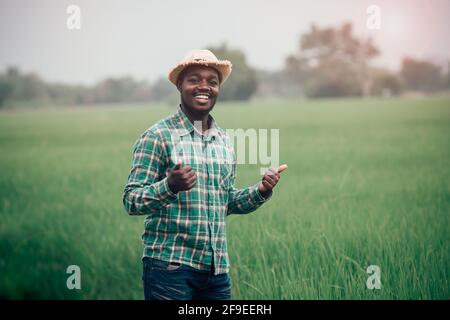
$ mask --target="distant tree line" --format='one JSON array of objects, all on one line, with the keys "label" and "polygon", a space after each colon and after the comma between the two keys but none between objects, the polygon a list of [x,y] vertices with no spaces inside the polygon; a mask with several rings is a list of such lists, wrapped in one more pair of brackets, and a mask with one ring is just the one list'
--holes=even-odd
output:
[{"label": "distant tree line", "polygon": [[396,95],[405,90],[420,91],[430,93],[450,88],[450,72],[431,62],[418,60],[408,57],[403,58],[400,73],[395,73],[386,69],[373,67],[370,62],[380,54],[380,50],[372,43],[371,39],[361,39],[354,36],[351,24],[345,23],[339,28],[322,28],[312,25],[310,31],[300,36],[299,48],[298,52],[287,57],[283,72],[286,78],[294,83],[309,97],[363,96],[376,95]]},{"label": "distant tree line", "polygon": [[[220,58],[232,61],[233,65],[232,77],[221,88],[220,100],[246,100],[256,95],[261,97],[270,96],[306,96],[311,98],[324,97],[383,95],[387,96],[400,94],[405,91],[418,91],[428,93],[450,89],[450,62],[446,69],[432,62],[419,60],[409,57],[404,57],[399,73],[372,66],[373,59],[379,55],[381,51],[370,40],[356,37],[353,33],[352,24],[346,23],[337,28],[322,28],[312,25],[309,31],[301,35],[297,52],[287,56],[283,70],[272,72],[255,69],[247,63],[245,55],[241,50],[228,48],[225,44],[208,48]],[[103,103],[146,102],[164,102],[177,103],[179,93],[164,76],[153,83],[136,80],[130,77],[108,78],[101,81],[92,86],[73,85],[46,82],[35,73],[23,73],[17,68],[11,67],[0,74],[0,107],[19,105],[83,105]]]},{"label": "distant tree line", "polygon": [[21,73],[16,67],[9,67],[4,74],[0,74],[0,106],[11,104],[20,105],[32,104],[37,105],[77,105],[103,103],[137,102],[142,101],[150,101],[159,97],[153,94],[154,87],[147,82],[143,81],[136,81],[130,77],[112,78],[105,79],[90,87],[78,85],[70,85],[58,83],[47,83],[36,74],[32,73]]},{"label": "distant tree line", "polygon": [[[99,82],[92,86],[71,85],[58,83],[48,83],[34,73],[21,73],[18,68],[10,67],[4,73],[0,73],[0,107],[7,105],[82,105],[104,103],[147,102],[155,102],[162,101],[176,103],[179,94],[175,87],[163,76],[153,83],[146,81],[138,81],[130,77],[108,78]],[[228,49],[225,45],[210,48],[219,58],[233,61],[233,81],[226,82],[222,88],[220,97],[221,101],[232,100],[247,100],[255,93],[257,86],[256,71],[248,66],[244,53],[239,50]]]}]

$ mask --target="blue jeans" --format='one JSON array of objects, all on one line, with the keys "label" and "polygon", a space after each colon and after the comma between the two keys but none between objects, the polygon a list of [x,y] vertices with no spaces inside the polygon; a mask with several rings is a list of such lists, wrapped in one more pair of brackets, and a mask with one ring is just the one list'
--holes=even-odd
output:
[{"label": "blue jeans", "polygon": [[213,300],[227,300],[231,299],[231,281],[228,273],[214,275],[213,270],[209,271],[198,270],[189,266],[182,264],[171,263],[147,257],[143,257],[143,271],[144,295],[146,300],[202,300],[206,299]]}]

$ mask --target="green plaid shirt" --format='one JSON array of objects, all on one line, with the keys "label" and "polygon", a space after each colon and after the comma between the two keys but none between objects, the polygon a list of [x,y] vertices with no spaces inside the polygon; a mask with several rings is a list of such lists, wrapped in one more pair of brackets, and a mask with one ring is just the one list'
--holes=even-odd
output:
[{"label": "green plaid shirt", "polygon": [[[255,210],[271,197],[264,198],[258,190],[258,184],[238,190],[234,187],[236,164],[233,146],[225,131],[218,126],[212,117],[212,124],[206,134],[201,134],[179,107],[176,113],[158,122],[143,133],[135,143],[131,170],[123,195],[123,203],[129,215],[145,215],[145,229],[142,237],[144,245],[144,256],[171,262],[178,262],[202,270],[210,270],[213,263],[215,274],[225,273],[229,271],[229,260],[227,250],[225,217],[231,213],[245,214]],[[190,191],[181,191],[175,194],[168,188],[167,177],[168,171],[181,159],[183,166],[190,165],[196,173],[196,185]]]}]

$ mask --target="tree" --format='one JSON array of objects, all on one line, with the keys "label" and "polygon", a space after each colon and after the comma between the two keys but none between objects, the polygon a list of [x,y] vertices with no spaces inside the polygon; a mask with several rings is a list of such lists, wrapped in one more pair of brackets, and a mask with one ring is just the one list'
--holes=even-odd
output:
[{"label": "tree", "polygon": [[274,97],[297,97],[302,94],[301,89],[294,81],[291,81],[290,76],[285,73],[282,70],[274,71],[256,70],[257,81],[258,85],[257,91],[254,94],[261,98]]},{"label": "tree", "polygon": [[304,89],[307,95],[312,97],[329,96],[364,95],[369,95],[373,83],[369,61],[379,54],[379,50],[375,46],[370,39],[360,39],[354,36],[351,23],[345,23],[339,28],[320,28],[312,24],[310,31],[301,36],[298,53],[287,57],[285,64],[285,72]]},{"label": "tree", "polygon": [[31,74],[26,74],[22,76],[20,96],[25,100],[34,100],[43,99],[47,98],[47,91],[46,84],[38,75],[34,73],[29,73]]},{"label": "tree", "polygon": [[450,89],[450,59],[447,64],[447,68],[446,83],[446,88],[449,89]]},{"label": "tree", "polygon": [[405,57],[402,62],[401,75],[407,89],[414,90],[429,92],[435,91],[441,89],[445,88],[445,83],[444,76],[441,71],[440,67],[428,61],[416,60],[409,57]]},{"label": "tree", "polygon": [[151,97],[153,101],[165,101],[171,104],[177,105],[176,101],[179,97],[179,93],[178,91],[173,85],[166,77],[161,77],[153,84],[152,89],[152,95]]},{"label": "tree", "polygon": [[150,97],[151,90],[148,84],[144,82],[139,82],[130,77],[123,77],[119,78],[109,78],[102,81],[97,84],[94,89],[95,102],[108,103],[126,102],[133,101],[141,101],[148,100]]},{"label": "tree", "polygon": [[230,60],[233,66],[233,70],[230,76],[230,79],[225,82],[221,88],[221,92],[219,98],[221,100],[247,100],[255,93],[258,84],[257,82],[256,71],[247,64],[245,54],[241,51],[237,49],[228,49],[224,43],[223,46],[207,48],[211,51],[221,60]]},{"label": "tree", "polygon": [[373,79],[373,83],[372,94],[382,96],[387,96],[396,95],[400,94],[403,88],[402,87],[401,81],[398,74],[392,72],[386,69],[380,68],[372,68]]},{"label": "tree", "polygon": [[13,89],[13,85],[8,81],[7,81],[6,77],[2,76],[0,76],[0,108],[4,106],[5,101],[9,99],[12,95]]},{"label": "tree", "polygon": [[14,67],[9,67],[5,73],[0,75],[0,106],[3,106],[7,100],[15,103],[20,102],[29,101],[38,102],[47,101],[48,97],[46,84],[36,73],[21,74],[18,68]]}]

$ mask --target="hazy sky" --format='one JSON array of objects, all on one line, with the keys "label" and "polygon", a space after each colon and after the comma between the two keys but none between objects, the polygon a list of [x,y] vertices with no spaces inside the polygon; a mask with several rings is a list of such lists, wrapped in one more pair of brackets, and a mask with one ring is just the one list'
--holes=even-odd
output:
[{"label": "hazy sky", "polygon": [[[270,1],[254,0],[201,1],[195,0],[173,1],[131,0],[126,1],[100,0],[0,0],[0,71],[11,65],[15,65],[25,72],[34,71],[50,81],[91,84],[107,76],[130,75],[139,79],[153,80],[160,76],[165,76],[170,68],[185,55],[188,50],[226,43],[231,47],[243,49],[251,66],[272,70],[281,68],[287,55],[297,50],[300,34],[308,30],[312,22],[322,26],[337,26],[346,21],[353,22],[356,35],[373,37],[383,54],[375,63],[394,69],[399,67],[401,57],[405,55],[442,61],[450,58],[450,0],[392,0],[376,1],[360,0]],[[66,10],[71,3],[81,8],[81,30],[69,30],[66,26],[67,15]],[[381,9],[381,30],[369,30],[366,25],[367,17],[366,8],[373,3]]]}]

